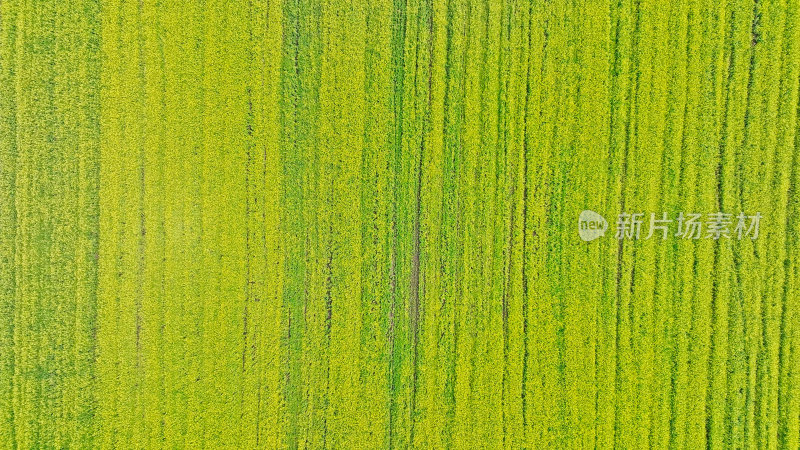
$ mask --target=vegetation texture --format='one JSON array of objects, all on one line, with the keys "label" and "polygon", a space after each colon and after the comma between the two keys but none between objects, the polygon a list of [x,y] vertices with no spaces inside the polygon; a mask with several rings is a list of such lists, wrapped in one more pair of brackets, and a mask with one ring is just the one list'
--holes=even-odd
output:
[{"label": "vegetation texture", "polygon": [[[800,237],[798,88],[800,80],[800,0],[356,0],[0,0],[0,448],[649,448],[797,448],[800,444]],[[763,214],[759,239],[614,239],[613,230],[618,212]],[[612,226],[606,236],[593,242],[580,241],[576,219],[585,208],[600,212]]]}]

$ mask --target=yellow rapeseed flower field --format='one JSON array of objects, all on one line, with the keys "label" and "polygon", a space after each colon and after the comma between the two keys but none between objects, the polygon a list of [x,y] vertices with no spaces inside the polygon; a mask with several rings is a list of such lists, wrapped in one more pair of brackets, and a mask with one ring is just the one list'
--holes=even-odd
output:
[{"label": "yellow rapeseed flower field", "polygon": [[800,0],[0,0],[0,449],[89,448],[149,449],[584,448],[798,448],[800,444],[800,161]]}]

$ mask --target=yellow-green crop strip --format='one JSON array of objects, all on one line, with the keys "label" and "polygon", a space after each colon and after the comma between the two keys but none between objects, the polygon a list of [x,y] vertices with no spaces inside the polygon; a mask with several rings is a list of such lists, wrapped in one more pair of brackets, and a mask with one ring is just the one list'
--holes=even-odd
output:
[{"label": "yellow-green crop strip", "polygon": [[[0,0],[0,449],[65,448],[800,448],[800,159],[800,0],[497,0]],[[714,240],[711,214],[729,213],[724,236]],[[703,222],[697,239],[690,239],[688,216],[697,213]],[[668,217],[664,238],[653,226],[663,213]]]}]

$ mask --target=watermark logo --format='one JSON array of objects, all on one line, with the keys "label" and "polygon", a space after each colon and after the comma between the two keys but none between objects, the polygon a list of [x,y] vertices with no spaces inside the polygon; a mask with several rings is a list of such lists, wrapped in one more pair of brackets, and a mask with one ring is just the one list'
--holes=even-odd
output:
[{"label": "watermark logo", "polygon": [[579,235],[583,241],[591,241],[605,235],[605,233],[608,228],[608,222],[599,214],[590,210],[583,210],[579,217]]},{"label": "watermark logo", "polygon": [[[735,216],[727,213],[717,212],[705,214],[680,212],[677,216],[671,216],[665,212],[658,215],[654,213],[647,214],[639,212],[635,213],[623,212],[617,216],[615,237],[619,240],[634,240],[660,238],[664,240],[670,237],[695,240],[700,239],[734,239],[741,240],[747,238],[754,240],[758,238],[761,218],[761,214],[748,215],[742,212]],[[581,239],[588,242],[604,235],[609,225],[601,215],[589,210],[584,210],[579,217],[579,234]]]}]

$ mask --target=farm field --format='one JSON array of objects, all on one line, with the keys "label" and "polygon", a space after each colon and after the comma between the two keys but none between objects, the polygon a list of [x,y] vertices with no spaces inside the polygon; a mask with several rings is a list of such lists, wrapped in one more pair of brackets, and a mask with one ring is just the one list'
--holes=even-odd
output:
[{"label": "farm field", "polygon": [[[800,0],[528,0],[0,0],[0,449],[65,448],[625,448],[799,448],[800,444],[800,162]],[[715,213],[727,213],[724,231],[714,236]],[[696,212],[702,227],[692,239],[689,217]]]}]

